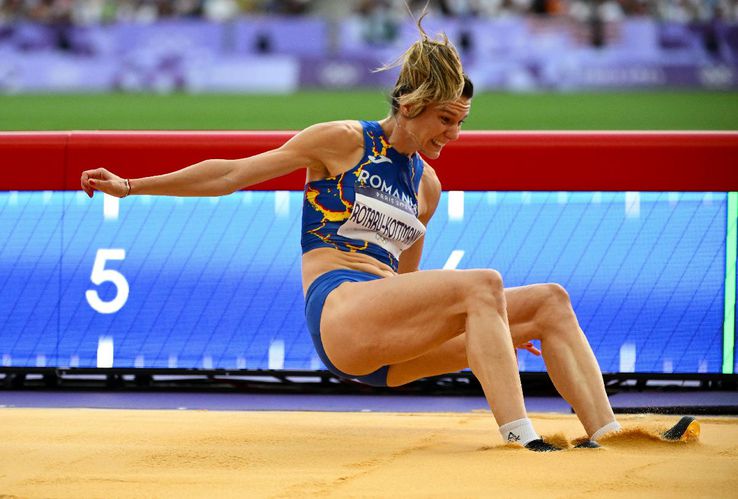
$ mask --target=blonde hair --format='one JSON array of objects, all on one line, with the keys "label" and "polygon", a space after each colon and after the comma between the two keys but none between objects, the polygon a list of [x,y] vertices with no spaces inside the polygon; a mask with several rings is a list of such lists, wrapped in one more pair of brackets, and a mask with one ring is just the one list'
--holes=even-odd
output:
[{"label": "blonde hair", "polygon": [[421,38],[410,46],[394,63],[381,67],[376,71],[383,71],[400,66],[400,74],[391,95],[392,103],[392,115],[396,115],[401,105],[410,105],[410,111],[407,117],[413,118],[420,114],[429,103],[442,103],[456,100],[463,95],[471,98],[472,88],[471,83],[464,73],[460,57],[456,49],[444,33],[434,38],[430,38],[420,23],[427,14],[426,10],[416,22]]}]

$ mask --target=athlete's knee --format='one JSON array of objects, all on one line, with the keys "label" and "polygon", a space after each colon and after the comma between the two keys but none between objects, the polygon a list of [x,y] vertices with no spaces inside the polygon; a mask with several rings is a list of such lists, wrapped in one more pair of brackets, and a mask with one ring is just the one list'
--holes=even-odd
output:
[{"label": "athlete's knee", "polygon": [[557,308],[570,308],[571,306],[570,296],[564,287],[557,283],[548,283],[542,285],[546,301],[551,306]]},{"label": "athlete's knee", "polygon": [[468,311],[474,311],[480,308],[487,309],[493,309],[504,315],[506,305],[505,301],[504,288],[502,276],[498,271],[490,269],[466,270],[464,286],[464,296]]},{"label": "athlete's knee", "polygon": [[569,294],[564,287],[559,284],[554,283],[540,284],[539,293],[539,305],[536,315],[536,321],[542,330],[554,333],[562,331],[570,331],[572,320],[577,321],[572,307]]}]

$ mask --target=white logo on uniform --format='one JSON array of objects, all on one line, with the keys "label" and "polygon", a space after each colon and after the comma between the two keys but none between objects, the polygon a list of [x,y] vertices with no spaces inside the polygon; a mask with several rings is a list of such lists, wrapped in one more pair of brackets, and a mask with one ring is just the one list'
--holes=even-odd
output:
[{"label": "white logo on uniform", "polygon": [[387,162],[392,163],[392,160],[386,156],[382,155],[375,156],[369,155],[368,157],[369,161],[375,164],[377,164]]},{"label": "white logo on uniform", "polygon": [[417,215],[417,205],[407,193],[399,191],[396,186],[387,183],[384,178],[376,174],[370,174],[367,170],[362,170],[359,175],[358,180],[362,184],[366,184],[370,187],[380,190],[381,192],[389,194],[398,199],[400,199],[404,202],[412,206]]}]

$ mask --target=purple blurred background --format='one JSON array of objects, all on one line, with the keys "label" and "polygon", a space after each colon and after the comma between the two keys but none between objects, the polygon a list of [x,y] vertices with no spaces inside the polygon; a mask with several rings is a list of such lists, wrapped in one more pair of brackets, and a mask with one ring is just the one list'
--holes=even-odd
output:
[{"label": "purple blurred background", "polygon": [[[281,0],[124,0],[0,0],[0,92],[121,91],[256,92],[282,93],[307,88],[351,88],[390,85],[391,75],[370,70],[394,60],[418,36],[403,1],[379,0]],[[479,90],[540,91],[685,88],[726,89],[738,88],[738,0],[599,0],[579,1],[553,0],[448,0],[430,2],[431,13],[423,24],[429,33],[445,31],[461,52],[467,71]],[[426,2],[408,1],[409,8],[418,14]]]}]

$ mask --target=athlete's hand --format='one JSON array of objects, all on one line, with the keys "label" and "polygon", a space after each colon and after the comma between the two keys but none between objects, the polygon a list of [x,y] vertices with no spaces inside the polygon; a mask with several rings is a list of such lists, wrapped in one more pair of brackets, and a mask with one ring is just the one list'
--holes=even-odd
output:
[{"label": "athlete's hand", "polygon": [[81,176],[81,187],[91,199],[95,190],[120,198],[125,197],[129,192],[125,179],[119,177],[103,168],[84,171]]},{"label": "athlete's hand", "polygon": [[516,348],[526,350],[533,354],[537,356],[541,356],[541,351],[534,346],[532,342],[528,342],[518,345],[516,345]]}]

